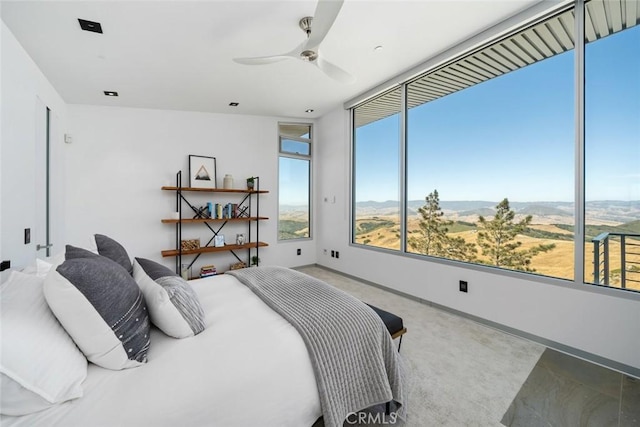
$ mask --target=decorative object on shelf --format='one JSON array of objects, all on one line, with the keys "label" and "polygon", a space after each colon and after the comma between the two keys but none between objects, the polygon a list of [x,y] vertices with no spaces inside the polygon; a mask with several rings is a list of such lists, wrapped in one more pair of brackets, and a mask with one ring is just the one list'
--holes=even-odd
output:
[{"label": "decorative object on shelf", "polygon": [[250,177],[246,179],[247,183],[247,189],[251,190],[255,189],[254,188],[255,181],[254,183],[255,177]]},{"label": "decorative object on shelf", "polygon": [[181,240],[181,248],[183,251],[186,250],[192,250],[199,249],[200,247],[200,239],[183,239],[185,240]]},{"label": "decorative object on shelf", "polygon": [[217,188],[216,158],[212,157],[193,155],[189,155],[189,164],[190,188]]},{"label": "decorative object on shelf", "polygon": [[224,235],[219,234],[214,237],[214,247],[224,247],[225,245],[225,240]]},{"label": "decorative object on shelf", "polygon": [[230,265],[230,270],[236,270],[246,268],[246,263],[242,262],[238,262]]},{"label": "decorative object on shelf", "polygon": [[251,257],[251,266],[258,266],[260,262],[260,258],[256,255],[255,255]]},{"label": "decorative object on shelf", "polygon": [[182,279],[187,280],[189,280],[191,277],[192,276],[191,271],[191,266],[188,264],[181,264],[181,275]]},{"label": "decorative object on shelf", "polygon": [[233,189],[234,185],[234,183],[233,178],[231,174],[227,174],[224,176],[223,183],[223,188],[226,189]]},{"label": "decorative object on shelf", "polygon": [[179,220],[180,218],[180,212],[171,212],[169,216],[170,220],[171,219]]},{"label": "decorative object on shelf", "polygon": [[244,245],[245,241],[245,239],[244,234],[240,233],[236,235],[236,244],[239,245]]}]

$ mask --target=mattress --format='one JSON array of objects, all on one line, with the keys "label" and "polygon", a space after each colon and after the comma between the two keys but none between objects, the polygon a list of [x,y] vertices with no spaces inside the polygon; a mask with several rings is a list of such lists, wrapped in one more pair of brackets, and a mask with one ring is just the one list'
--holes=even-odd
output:
[{"label": "mattress", "polygon": [[206,315],[206,329],[197,336],[174,340],[153,327],[147,363],[140,367],[113,372],[90,363],[87,378],[83,384],[84,396],[37,413],[19,417],[2,416],[0,424],[4,427],[15,426],[139,426],[143,425],[172,426],[310,426],[321,416],[321,408],[312,366],[303,340],[291,325],[268,307],[246,287],[228,274],[190,281],[199,298]]}]

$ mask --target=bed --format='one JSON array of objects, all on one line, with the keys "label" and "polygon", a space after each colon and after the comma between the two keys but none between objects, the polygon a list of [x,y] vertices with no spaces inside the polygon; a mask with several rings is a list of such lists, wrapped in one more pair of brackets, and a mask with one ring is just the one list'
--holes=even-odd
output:
[{"label": "bed", "polygon": [[[325,425],[341,425],[347,413],[327,414],[328,390],[340,395],[345,384],[329,384],[343,377],[351,382],[348,371],[335,376],[323,377],[318,372],[320,360],[311,356],[314,351],[323,351],[331,347],[325,343],[317,344],[285,318],[296,314],[278,312],[272,301],[261,299],[260,290],[251,289],[251,280],[262,282],[265,274],[271,276],[274,270],[260,267],[247,269],[247,273],[261,272],[248,278],[226,274],[190,281],[189,286],[195,292],[205,314],[204,329],[196,335],[180,339],[170,337],[153,325],[150,329],[150,342],[145,363],[131,369],[111,370],[89,362],[82,386],[82,397],[55,404],[47,409],[20,416],[1,415],[1,426],[135,426],[144,425],[167,426],[245,426],[254,425],[277,426],[311,426],[324,414]],[[361,392],[370,405],[393,401],[395,411],[403,411],[402,377],[392,375],[379,394],[367,396],[375,387],[363,383]],[[378,360],[385,371],[397,371],[399,360]],[[371,353],[365,344],[348,343],[349,347],[362,347],[356,357]],[[315,289],[306,310],[314,312],[318,295]],[[380,329],[385,332],[384,345],[391,339],[379,317]],[[365,342],[380,342],[378,336],[357,338]],[[353,340],[354,334],[341,332],[330,337],[343,336]],[[309,319],[327,316],[318,311],[310,314]],[[293,271],[287,269],[276,269],[286,275]],[[275,288],[283,284],[275,282]]]}]

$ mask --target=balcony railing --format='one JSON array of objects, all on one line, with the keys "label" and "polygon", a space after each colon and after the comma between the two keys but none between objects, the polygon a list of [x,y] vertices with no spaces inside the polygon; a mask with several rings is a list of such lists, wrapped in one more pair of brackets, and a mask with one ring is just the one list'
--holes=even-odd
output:
[{"label": "balcony railing", "polygon": [[[631,233],[605,232],[600,234],[591,240],[593,244],[593,283],[602,285],[619,287],[623,289],[632,284],[640,284],[640,234]],[[619,254],[619,269],[616,261],[612,267],[612,260],[617,258]],[[613,245],[619,244],[618,249]]]}]

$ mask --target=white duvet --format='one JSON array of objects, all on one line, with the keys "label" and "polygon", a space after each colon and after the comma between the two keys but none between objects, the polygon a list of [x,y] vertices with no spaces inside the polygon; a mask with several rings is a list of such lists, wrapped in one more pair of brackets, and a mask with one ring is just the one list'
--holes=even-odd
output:
[{"label": "white duvet", "polygon": [[83,384],[85,396],[41,412],[21,417],[1,417],[1,426],[96,426],[114,427],[143,426],[251,426],[298,427],[311,426],[322,414],[312,366],[303,340],[291,325],[268,307],[246,287],[228,274],[189,282],[198,294],[206,316],[206,330],[194,337],[174,340],[153,327],[147,365],[120,371],[112,371],[90,364],[87,378]]}]

